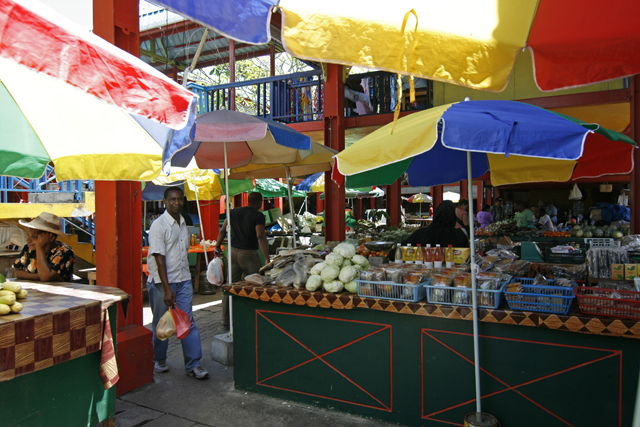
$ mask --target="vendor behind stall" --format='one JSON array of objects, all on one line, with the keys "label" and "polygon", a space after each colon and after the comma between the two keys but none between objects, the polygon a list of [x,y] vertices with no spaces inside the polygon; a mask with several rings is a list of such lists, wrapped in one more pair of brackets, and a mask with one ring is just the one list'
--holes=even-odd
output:
[{"label": "vendor behind stall", "polygon": [[67,245],[57,241],[55,237],[67,235],[62,230],[60,218],[50,213],[44,212],[31,221],[19,220],[20,224],[28,228],[26,242],[27,242],[13,266],[15,275],[18,279],[48,282],[56,281],[65,282],[71,282],[74,268],[75,259],[73,250]]},{"label": "vendor behind stall", "polygon": [[413,246],[420,244],[424,247],[429,244],[434,247],[438,244],[443,247],[450,245],[454,247],[469,247],[469,241],[464,230],[460,228],[456,228],[456,207],[454,203],[450,201],[443,201],[436,209],[434,213],[434,218],[431,224],[427,227],[420,228],[400,244],[403,246],[410,244]]}]

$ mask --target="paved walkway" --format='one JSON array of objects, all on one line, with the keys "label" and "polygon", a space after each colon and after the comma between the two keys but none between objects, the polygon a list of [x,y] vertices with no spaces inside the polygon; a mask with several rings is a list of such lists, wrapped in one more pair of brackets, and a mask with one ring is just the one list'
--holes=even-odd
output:
[{"label": "paved walkway", "polygon": [[[380,427],[394,425],[387,423],[264,396],[234,390],[233,368],[221,365],[211,359],[210,348],[213,336],[227,331],[221,326],[221,289],[216,294],[209,296],[198,295],[194,297],[194,316],[201,334],[203,353],[202,365],[210,372],[211,377],[207,380],[199,380],[185,375],[180,342],[174,337],[170,338],[168,362],[171,371],[161,374],[155,373],[154,382],[121,396],[116,403],[116,427],[250,427],[254,426],[267,427],[352,427],[363,426]],[[151,312],[146,303],[144,313],[146,326],[150,328]]]}]

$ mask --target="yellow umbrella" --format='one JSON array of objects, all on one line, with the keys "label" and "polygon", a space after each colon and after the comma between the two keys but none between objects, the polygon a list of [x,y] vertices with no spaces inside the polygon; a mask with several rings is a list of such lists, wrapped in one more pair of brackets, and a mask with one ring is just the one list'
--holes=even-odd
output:
[{"label": "yellow umbrella", "polygon": [[184,183],[184,193],[188,201],[205,200],[219,200],[224,193],[218,175],[212,170],[190,169],[171,173],[168,177],[162,175],[152,181],[153,184],[165,186],[175,183]]}]

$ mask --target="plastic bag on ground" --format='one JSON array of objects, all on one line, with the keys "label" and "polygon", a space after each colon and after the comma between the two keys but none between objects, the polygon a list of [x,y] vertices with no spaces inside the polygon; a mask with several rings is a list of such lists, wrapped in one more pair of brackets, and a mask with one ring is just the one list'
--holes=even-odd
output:
[{"label": "plastic bag on ground", "polygon": [[168,311],[162,316],[157,325],[156,330],[156,337],[161,340],[166,340],[170,337],[176,333],[176,325],[174,319],[170,310],[166,310]]},{"label": "plastic bag on ground", "polygon": [[207,278],[208,282],[214,285],[220,285],[223,283],[224,279],[223,266],[223,262],[221,258],[215,257],[209,264],[207,270]]},{"label": "plastic bag on ground", "polygon": [[173,319],[175,323],[175,332],[178,339],[183,339],[187,337],[189,333],[191,321],[189,315],[185,312],[180,309],[176,306],[169,308],[172,315]]}]

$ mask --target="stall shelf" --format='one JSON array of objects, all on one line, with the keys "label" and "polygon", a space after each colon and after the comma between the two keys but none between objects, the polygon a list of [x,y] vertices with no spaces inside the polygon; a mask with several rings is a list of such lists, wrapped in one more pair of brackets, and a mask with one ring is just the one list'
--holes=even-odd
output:
[{"label": "stall shelf", "polygon": [[[471,307],[439,306],[422,301],[414,303],[359,297],[355,295],[300,291],[289,288],[259,287],[239,283],[224,287],[233,296],[234,324],[235,384],[237,388],[411,426],[461,425],[465,415],[475,409],[475,391],[473,373],[472,313]],[[631,425],[640,363],[640,323],[634,320],[597,317],[580,314],[575,303],[567,315],[513,311],[503,304],[499,309],[479,309],[483,410],[496,416],[502,425],[533,426],[545,425],[622,426]]]},{"label": "stall shelf", "polygon": [[27,427],[36,426],[65,426],[82,425],[95,426],[102,422],[109,423],[115,416],[115,383],[118,377],[117,365],[115,361],[117,302],[126,302],[129,296],[118,288],[62,283],[15,282],[29,290],[28,298],[21,300],[24,308],[20,313],[0,316],[0,400],[4,409],[2,425]]}]

